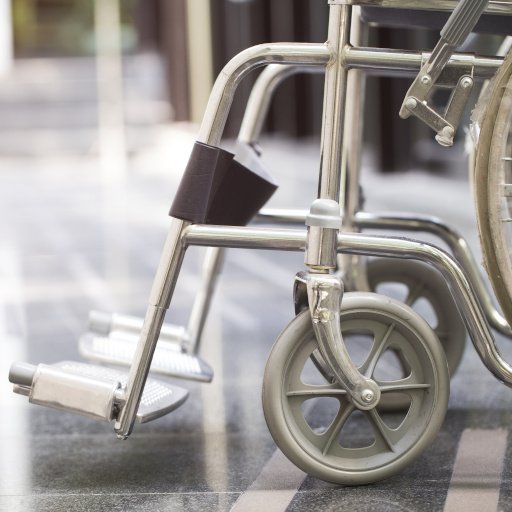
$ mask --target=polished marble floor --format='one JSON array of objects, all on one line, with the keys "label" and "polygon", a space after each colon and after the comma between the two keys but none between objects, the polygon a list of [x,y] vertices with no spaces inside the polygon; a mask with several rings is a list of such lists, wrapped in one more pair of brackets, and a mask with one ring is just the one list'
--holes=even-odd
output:
[{"label": "polished marble floor", "polygon": [[[190,392],[189,400],[173,414],[138,427],[129,441],[116,441],[111,426],[27,404],[26,398],[12,394],[6,376],[11,361],[22,360],[37,363],[79,358],[77,341],[85,327],[90,308],[142,315],[168,224],[166,214],[194,133],[171,130],[164,132],[156,148],[132,158],[124,175],[105,176],[94,157],[0,158],[0,511],[7,511],[243,511],[411,511],[512,510],[510,446],[506,436],[512,416],[512,392],[489,375],[468,342],[459,371],[453,379],[449,409],[443,427],[430,448],[403,473],[381,483],[362,487],[341,487],[306,476],[281,457],[267,429],[261,407],[261,384],[265,362],[275,338],[293,315],[291,295],[294,273],[303,267],[301,255],[230,250],[203,339],[201,353],[216,372],[211,385],[180,381]],[[477,237],[469,185],[463,171],[428,174],[420,172],[383,176],[373,172],[370,160],[365,166],[364,179],[368,211],[404,210],[438,215],[459,229],[476,249]],[[282,184],[271,205],[306,208],[315,196],[318,142],[299,143],[267,140],[265,157]],[[199,279],[200,250],[190,250],[167,320],[179,324],[185,322]],[[510,348],[500,339],[505,355],[512,356]]]}]

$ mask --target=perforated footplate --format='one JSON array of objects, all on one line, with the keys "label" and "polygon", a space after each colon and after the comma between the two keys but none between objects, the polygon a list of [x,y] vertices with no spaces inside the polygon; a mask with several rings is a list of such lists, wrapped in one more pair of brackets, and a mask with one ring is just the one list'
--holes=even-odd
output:
[{"label": "perforated footplate", "polygon": [[[209,365],[199,357],[182,352],[180,345],[160,339],[154,353],[151,368],[151,372],[179,378],[204,382],[211,382],[213,375],[213,371]],[[135,336],[101,336],[91,333],[86,333],[79,341],[79,349],[82,356],[92,361],[124,366],[129,366],[134,358],[137,341]]]},{"label": "perforated footplate", "polygon": [[[169,384],[149,377],[146,382],[137,414],[137,421],[140,423],[145,423],[170,413],[184,403],[188,396],[188,391],[180,387]],[[114,369],[106,367],[71,361],[64,361],[52,365],[75,375],[81,375],[92,378],[116,381],[121,383],[122,387],[126,386],[128,378],[128,372]]]}]

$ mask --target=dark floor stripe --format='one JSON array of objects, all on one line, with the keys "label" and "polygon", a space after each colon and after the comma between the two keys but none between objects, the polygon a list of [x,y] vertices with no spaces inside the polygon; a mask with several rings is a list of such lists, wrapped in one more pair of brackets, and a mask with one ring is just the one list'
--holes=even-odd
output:
[{"label": "dark floor stripe", "polygon": [[501,482],[501,478],[507,442],[507,432],[503,430],[474,430],[468,429],[463,432],[458,449],[446,502],[443,512],[492,512],[497,510]]}]

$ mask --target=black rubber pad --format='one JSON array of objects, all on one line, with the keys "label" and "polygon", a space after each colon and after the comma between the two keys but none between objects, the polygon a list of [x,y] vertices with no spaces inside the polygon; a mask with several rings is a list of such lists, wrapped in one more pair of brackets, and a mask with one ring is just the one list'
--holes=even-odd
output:
[{"label": "black rubber pad", "polygon": [[272,195],[278,186],[255,173],[235,160],[233,154],[223,149],[196,142],[170,211],[171,216],[196,223],[205,224],[234,225],[246,225]]}]

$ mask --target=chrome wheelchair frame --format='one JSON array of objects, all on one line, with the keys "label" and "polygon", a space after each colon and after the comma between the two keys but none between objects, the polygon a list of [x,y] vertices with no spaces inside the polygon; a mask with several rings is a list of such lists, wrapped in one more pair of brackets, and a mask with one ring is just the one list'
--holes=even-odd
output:
[{"label": "chrome wheelchair frame", "polygon": [[[490,80],[510,59],[462,54],[455,51],[471,31],[481,14],[512,15],[511,1],[435,0],[426,4],[413,0],[356,1],[331,0],[327,43],[273,43],[254,46],[233,57],[217,78],[202,122],[193,156],[171,211],[173,216],[143,321],[127,317],[94,316],[95,330],[108,335],[113,330],[134,332],[137,339],[128,376],[101,374],[77,367],[14,364],[9,377],[18,393],[27,395],[32,402],[114,422],[118,438],[129,437],[136,419],[147,421],[172,410],[186,400],[186,392],[172,387],[159,407],[144,403],[143,396],[158,341],[176,344],[178,350],[200,361],[197,380],[210,381],[213,373],[196,355],[225,248],[237,248],[304,252],[307,271],[298,273],[295,285],[295,303],[301,328],[317,343],[307,353],[328,383],[319,394],[338,396],[347,411],[366,411],[377,429],[375,445],[365,456],[377,462],[368,470],[356,465],[338,468],[328,457],[344,458],[344,450],[331,452],[332,438],[317,455],[315,434],[300,432],[302,423],[295,418],[296,410],[285,406],[289,396],[315,392],[305,387],[296,392],[284,387],[282,374],[294,360],[294,344],[285,331],[272,352],[265,376],[263,395],[265,415],[273,437],[287,456],[304,470],[325,480],[354,484],[371,482],[397,473],[429,444],[442,422],[447,404],[448,375],[439,344],[426,325],[405,307],[365,294],[347,300],[349,311],[344,310],[344,289],[369,291],[362,256],[419,260],[437,269],[448,284],[466,328],[483,363],[501,381],[512,388],[512,366],[500,356],[490,327],[511,338],[512,331],[506,319],[496,308],[464,238],[441,220],[428,216],[374,214],[361,211],[359,181],[362,111],[361,89],[366,73],[417,75],[400,110],[401,117],[416,116],[435,130],[438,143],[450,145],[475,80]],[[232,159],[219,146],[236,87],[251,71],[266,66],[253,89],[237,141],[258,159],[257,142],[273,91],[292,73],[325,73],[318,197],[308,211],[260,209],[254,220],[261,225],[244,225],[263,205],[271,191],[264,183],[251,212],[236,211],[223,223],[226,195],[216,201],[213,191],[233,180]],[[425,413],[429,419],[418,439],[393,438],[392,430],[379,426],[379,406],[393,390],[372,376],[370,361],[357,368],[344,345],[343,318],[357,318],[357,313],[375,323],[389,317],[393,319],[387,332],[398,331],[411,343],[388,345],[412,361],[417,349],[420,361],[432,361],[432,383],[401,384],[402,391],[411,389],[411,421],[418,421]],[[363,6],[454,11],[442,31],[440,42],[431,53],[362,47],[358,8]],[[191,245],[208,247],[202,288],[196,299],[187,329],[163,324],[187,250]],[[431,244],[417,240],[360,233],[367,229],[433,233],[449,246],[451,254]],[[428,104],[434,86],[450,87],[453,91],[445,111],[440,113]],[[197,182],[206,170],[212,174],[204,192],[196,192]],[[115,357],[100,356],[91,349],[84,354],[102,362],[116,362]],[[429,399],[414,395],[428,386]],[[176,371],[174,375],[195,378],[192,373]],[[369,311],[373,306],[380,312],[376,320]],[[408,370],[421,374],[421,364]],[[369,357],[379,358],[379,347]],[[397,453],[389,458],[383,451]]]}]

